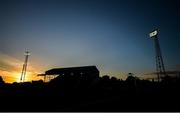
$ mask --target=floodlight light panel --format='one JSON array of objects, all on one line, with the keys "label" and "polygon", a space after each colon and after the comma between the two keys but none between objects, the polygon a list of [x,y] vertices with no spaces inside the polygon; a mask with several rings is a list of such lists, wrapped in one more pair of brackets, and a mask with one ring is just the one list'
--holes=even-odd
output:
[{"label": "floodlight light panel", "polygon": [[157,30],[154,31],[149,34],[149,35],[151,38],[157,35],[158,34]]},{"label": "floodlight light panel", "polygon": [[30,55],[30,53],[31,52],[27,51],[23,54],[26,55]]}]

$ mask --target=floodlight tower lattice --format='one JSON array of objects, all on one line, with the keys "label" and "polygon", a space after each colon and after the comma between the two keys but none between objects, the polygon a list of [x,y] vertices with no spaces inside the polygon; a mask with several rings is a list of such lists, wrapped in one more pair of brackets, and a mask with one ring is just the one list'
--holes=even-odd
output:
[{"label": "floodlight tower lattice", "polygon": [[155,51],[156,67],[156,70],[158,82],[159,82],[162,75],[166,76],[166,73],[164,64],[161,50],[159,42],[158,34],[159,30],[157,29],[155,30],[149,34],[151,38],[153,38],[154,41]]},{"label": "floodlight tower lattice", "polygon": [[20,82],[24,82],[25,81],[25,77],[27,68],[28,58],[30,54],[30,52],[29,51],[25,51],[25,60],[23,66],[21,75]]}]

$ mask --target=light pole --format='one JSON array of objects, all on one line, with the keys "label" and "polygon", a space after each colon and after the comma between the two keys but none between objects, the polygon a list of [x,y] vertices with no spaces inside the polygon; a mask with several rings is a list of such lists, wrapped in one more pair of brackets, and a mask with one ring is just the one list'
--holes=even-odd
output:
[{"label": "light pole", "polygon": [[155,47],[155,51],[156,65],[156,70],[157,74],[158,82],[160,81],[161,75],[166,75],[165,70],[163,59],[160,47],[158,35],[159,30],[157,29],[153,31],[149,34],[150,38],[152,38],[154,41]]}]

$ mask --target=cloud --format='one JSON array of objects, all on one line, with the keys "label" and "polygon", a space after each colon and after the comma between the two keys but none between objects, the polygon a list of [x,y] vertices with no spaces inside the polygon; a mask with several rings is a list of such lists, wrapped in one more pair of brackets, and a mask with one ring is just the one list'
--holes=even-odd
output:
[{"label": "cloud", "polygon": [[0,52],[0,59],[1,57],[0,62],[0,69],[6,71],[12,71],[19,70],[22,65],[23,62],[6,54]]}]

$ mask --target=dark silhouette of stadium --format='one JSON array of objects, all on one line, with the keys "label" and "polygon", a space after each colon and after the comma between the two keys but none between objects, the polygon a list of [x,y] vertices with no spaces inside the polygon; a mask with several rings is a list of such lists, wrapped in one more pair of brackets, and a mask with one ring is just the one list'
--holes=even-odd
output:
[{"label": "dark silhouette of stadium", "polygon": [[88,80],[92,80],[92,81],[98,78],[99,76],[99,70],[95,67],[97,66],[83,66],[81,67],[75,67],[61,68],[57,68],[49,70],[45,72],[44,76],[51,75],[51,76],[56,75],[60,75],[57,77],[68,78],[72,78],[81,79]]},{"label": "dark silhouette of stadium", "polygon": [[170,77],[165,78],[160,82],[144,80],[140,80],[139,78],[135,77],[131,73],[126,80],[117,79],[116,77],[111,77],[107,75],[100,77],[98,69],[94,66],[86,66],[84,67],[56,68],[46,71],[45,74],[50,75],[60,75],[55,78],[50,80],[49,82],[45,82],[42,80],[29,82],[17,83],[9,84],[4,82],[2,78],[0,78],[0,95],[1,100],[0,111],[85,111],[103,111],[101,112],[110,111],[179,111],[180,109],[178,103],[180,99],[179,97],[180,81],[179,77],[174,78]]}]

